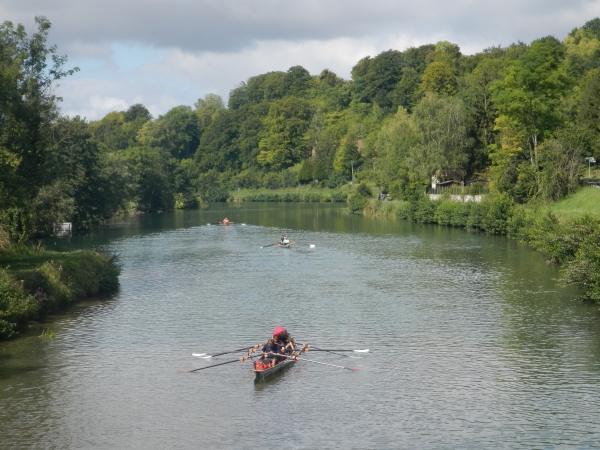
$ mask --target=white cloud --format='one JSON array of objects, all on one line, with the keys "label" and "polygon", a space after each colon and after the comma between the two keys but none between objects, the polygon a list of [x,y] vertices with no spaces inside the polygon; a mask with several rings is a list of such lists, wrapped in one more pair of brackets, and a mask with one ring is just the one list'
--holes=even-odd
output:
[{"label": "white cloud", "polygon": [[572,28],[600,15],[600,0],[506,0],[502,2],[475,0],[302,0],[293,2],[281,0],[105,0],[101,2],[87,2],[79,0],[0,0],[0,17],[25,24],[28,30],[33,30],[33,15],[46,15],[53,23],[49,42],[59,44],[59,52],[69,54],[69,66],[76,65],[82,69],[80,73],[64,81],[58,91],[64,98],[64,111],[99,118],[109,110],[120,109],[135,102],[142,102],[156,115],[178,104],[191,104],[209,92],[217,93],[227,100],[228,93],[235,85],[251,76],[274,70],[285,70],[294,65],[302,65],[315,75],[326,67],[347,79],[352,67],[360,58],[393,48],[403,51],[406,47],[446,40],[457,43],[467,55],[493,45],[508,45],[519,40],[526,42],[550,34],[562,39]]}]

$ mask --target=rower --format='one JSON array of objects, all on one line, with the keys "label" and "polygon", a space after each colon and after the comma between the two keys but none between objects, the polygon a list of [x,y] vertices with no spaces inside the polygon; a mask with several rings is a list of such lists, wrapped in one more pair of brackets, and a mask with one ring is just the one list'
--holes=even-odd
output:
[{"label": "rower", "polygon": [[277,327],[273,332],[273,339],[275,342],[282,341],[284,349],[283,353],[292,353],[295,349],[295,340],[288,332],[284,327]]},{"label": "rower", "polygon": [[280,241],[281,244],[283,244],[286,238],[285,235],[282,235]]},{"label": "rower", "polygon": [[226,217],[224,218],[222,223],[226,225],[230,223],[229,219]]},{"label": "rower", "polygon": [[263,354],[261,359],[262,359],[264,363],[267,363],[273,366],[278,363],[278,359],[276,355],[280,353],[280,348],[277,342],[273,339],[269,339],[267,343],[263,346],[262,351]]}]

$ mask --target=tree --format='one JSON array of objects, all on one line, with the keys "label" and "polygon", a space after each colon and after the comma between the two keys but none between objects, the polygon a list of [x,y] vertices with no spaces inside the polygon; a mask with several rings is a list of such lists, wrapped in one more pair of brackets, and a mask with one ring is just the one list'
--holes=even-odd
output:
[{"label": "tree", "polygon": [[[111,216],[122,204],[126,197],[126,189],[114,185],[119,182],[126,183],[119,171],[115,172],[109,169],[105,162],[106,157],[93,138],[89,125],[79,117],[70,118],[62,117],[55,122],[52,130],[53,142],[43,169],[48,177],[47,185],[62,186],[62,194],[74,200],[74,211],[68,218],[77,230],[88,230],[101,221]],[[50,221],[46,226],[52,226]]]},{"label": "tree", "polygon": [[354,132],[350,132],[342,138],[333,163],[334,170],[347,176],[351,175],[353,170],[355,171],[362,162],[362,158],[359,149],[359,140]]},{"label": "tree", "polygon": [[452,68],[448,62],[438,61],[434,61],[428,66],[423,75],[421,87],[426,91],[442,95],[454,95],[457,91],[457,81]]},{"label": "tree", "polygon": [[454,98],[441,97],[429,92],[417,105],[414,110],[413,119],[420,138],[420,144],[411,147],[407,160],[413,178],[420,181],[429,182],[431,176],[438,170],[441,178],[451,175],[444,175],[451,173],[464,175],[472,143],[467,134],[467,120],[465,108],[461,100]]},{"label": "tree", "polygon": [[374,102],[381,108],[385,110],[390,110],[393,106],[393,102],[389,96],[389,93],[394,90],[402,75],[403,63],[403,56],[401,52],[393,50],[389,50],[380,54],[373,58],[367,57],[360,60],[352,69],[352,77],[354,84],[355,99],[360,102],[365,102],[369,103]]},{"label": "tree", "polygon": [[68,57],[57,54],[57,47],[46,45],[51,23],[44,17],[35,17],[37,29],[29,37],[23,25],[14,26],[11,22],[4,22],[0,27],[0,128],[0,187],[1,207],[27,208],[28,200],[36,195],[43,182],[43,174],[42,169],[50,137],[49,132],[52,122],[58,115],[57,103],[61,100],[54,95],[52,87],[55,82],[79,70],[75,68],[68,70],[63,69]]},{"label": "tree", "polygon": [[134,104],[127,109],[124,114],[124,122],[132,122],[140,119],[144,122],[149,121],[147,120],[152,120],[152,115],[149,111],[144,105],[140,104]]},{"label": "tree", "polygon": [[[145,122],[138,122],[139,119],[129,122],[130,127],[125,128],[125,114],[122,112],[110,112],[100,120],[92,123],[91,128],[95,140],[102,148],[108,151],[117,151],[126,149],[129,145],[135,145],[137,137],[137,133],[141,127]],[[134,123],[137,127],[131,127]]]},{"label": "tree", "polygon": [[267,116],[264,120],[265,131],[259,143],[260,152],[257,159],[259,164],[278,170],[291,166],[307,156],[307,147],[303,138],[307,130],[311,114],[311,107],[306,101],[293,97],[289,97],[272,103]]},{"label": "tree", "polygon": [[230,91],[228,103],[228,108],[232,110],[237,109],[243,105],[246,105],[251,103],[249,96],[248,87],[245,82],[240,82],[235,88]]},{"label": "tree", "polygon": [[287,72],[284,80],[285,90],[285,95],[300,96],[308,89],[309,89],[312,79],[311,75],[306,69],[301,66],[292,66]]},{"label": "tree", "polygon": [[225,108],[223,100],[219,95],[211,93],[207,93],[203,99],[199,99],[194,105],[197,110],[202,110],[204,109],[213,113]]},{"label": "tree", "polygon": [[408,67],[403,70],[403,73],[401,78],[394,90],[390,95],[392,100],[395,105],[403,107],[410,112],[419,99],[419,89],[422,81],[420,76],[414,68]]},{"label": "tree", "polygon": [[404,108],[399,108],[397,113],[391,118],[386,123],[378,134],[375,146],[378,164],[377,169],[379,184],[387,190],[391,190],[394,197],[403,197],[404,188],[408,179],[408,167],[407,160],[411,149],[421,144],[421,139],[419,131],[411,117]]},{"label": "tree", "polygon": [[593,155],[600,159],[600,70],[594,70],[585,84],[583,90],[579,107],[578,122],[586,131],[592,146]]},{"label": "tree", "polygon": [[174,192],[172,183],[175,161],[164,148],[156,147],[137,146],[128,148],[125,152],[119,153],[119,158],[127,165],[130,175],[132,196],[137,205],[138,210],[146,212],[170,209],[173,205]]},{"label": "tree", "polygon": [[495,144],[497,134],[495,130],[496,108],[492,100],[491,85],[500,78],[500,73],[505,62],[498,58],[484,58],[477,65],[471,74],[466,77],[467,87],[460,95],[465,101],[468,113],[473,123],[475,141],[471,170],[476,172],[484,170],[489,164],[488,154],[490,145]]},{"label": "tree", "polygon": [[583,155],[582,148],[575,142],[570,142],[574,133],[570,132],[568,137],[550,139],[541,145],[539,151],[539,161],[541,168],[539,191],[540,196],[544,199],[555,201],[562,199],[572,193],[578,188],[583,159]]},{"label": "tree", "polygon": [[497,107],[499,115],[507,118],[504,123],[518,128],[518,132],[527,137],[523,145],[532,166],[537,166],[537,147],[545,134],[555,129],[561,124],[560,103],[570,83],[562,64],[564,56],[564,48],[561,43],[552,37],[547,37],[535,41],[516,61],[509,65],[503,78],[492,85],[493,100]]},{"label": "tree", "polygon": [[564,40],[564,45],[566,50],[565,61],[568,73],[572,76],[580,77],[590,70],[599,67],[600,63],[600,31],[599,29],[600,19],[596,18],[586,23],[583,27],[573,29]]},{"label": "tree", "polygon": [[139,132],[137,138],[139,142],[142,146],[155,147],[167,150],[172,156],[180,160],[191,157],[195,152],[199,143],[199,132],[198,115],[188,106],[183,105],[172,108],[164,116],[160,116],[157,120],[146,122]]}]

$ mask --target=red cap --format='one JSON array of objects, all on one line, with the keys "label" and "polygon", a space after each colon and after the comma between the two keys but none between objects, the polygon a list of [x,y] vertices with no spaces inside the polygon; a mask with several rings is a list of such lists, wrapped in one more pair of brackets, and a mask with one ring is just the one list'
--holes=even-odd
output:
[{"label": "red cap", "polygon": [[280,336],[288,331],[283,327],[277,327],[273,332],[273,336]]}]

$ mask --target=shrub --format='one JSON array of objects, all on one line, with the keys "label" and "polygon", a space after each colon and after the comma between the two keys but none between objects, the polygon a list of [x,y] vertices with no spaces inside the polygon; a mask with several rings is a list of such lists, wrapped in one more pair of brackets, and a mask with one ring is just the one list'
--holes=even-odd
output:
[{"label": "shrub", "polygon": [[491,234],[506,234],[508,229],[507,224],[509,218],[512,214],[514,203],[506,193],[493,197],[489,197],[483,202],[485,207],[487,205],[487,210],[482,219],[482,228],[487,232]]},{"label": "shrub", "polygon": [[349,209],[351,213],[353,213],[357,214],[364,210],[368,203],[367,199],[360,195],[356,194],[353,195],[348,198]]},{"label": "shrub", "polygon": [[372,190],[366,185],[367,184],[363,182],[358,185],[357,190],[357,194],[365,198],[369,198],[373,196]]},{"label": "shrub", "polygon": [[4,270],[0,268],[0,339],[10,338],[16,334],[16,328],[19,323],[29,319],[37,317],[37,302],[35,298],[24,291],[22,284],[18,282]]},{"label": "shrub", "polygon": [[326,183],[326,186],[331,189],[333,189],[343,185],[347,183],[347,180],[345,176],[340,173],[336,171],[332,171]]},{"label": "shrub", "polygon": [[423,196],[415,203],[415,207],[413,211],[413,220],[422,223],[435,223],[435,212],[440,202],[438,201],[431,201],[427,196]]},{"label": "shrub", "polygon": [[586,235],[580,244],[573,258],[564,264],[562,271],[565,283],[575,285],[584,291],[582,299],[589,300],[600,303],[600,222],[596,221],[590,225],[590,233]]},{"label": "shrub", "polygon": [[333,202],[346,202],[348,198],[347,194],[341,192],[337,192],[335,191],[331,193],[331,195]]}]

